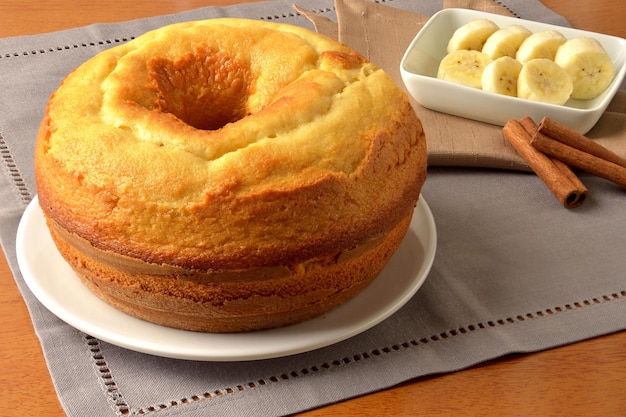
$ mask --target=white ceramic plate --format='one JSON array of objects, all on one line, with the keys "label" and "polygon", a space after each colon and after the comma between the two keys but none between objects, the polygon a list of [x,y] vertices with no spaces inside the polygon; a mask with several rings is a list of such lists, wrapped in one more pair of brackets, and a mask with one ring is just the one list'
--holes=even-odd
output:
[{"label": "white ceramic plate", "polygon": [[106,304],[85,287],[56,249],[48,230],[36,197],[28,206],[20,222],[17,237],[17,256],[20,269],[28,286],[42,304],[61,319],[78,329],[99,339],[128,349],[160,356],[183,359],[213,361],[237,361],[273,358],[309,351],[339,342],[366,330],[386,319],[406,303],[422,285],[433,263],[436,247],[436,228],[432,214],[423,196],[418,204],[408,233],[400,248],[377,279],[355,298],[321,317],[296,325],[271,330],[230,334],[216,334],[192,332],[159,326],[127,315]]},{"label": "white ceramic plate", "polygon": [[[545,115],[584,134],[594,126],[618,90],[626,73],[626,40],[617,37],[525,20],[517,18],[464,9],[445,9],[436,14],[426,23],[413,40],[404,55],[400,65],[402,79],[413,98],[424,107],[434,110],[501,126],[511,119],[519,119],[525,116],[531,116],[537,124]],[[577,100],[571,99],[562,106],[538,102],[496,94],[442,80],[436,78],[439,63],[446,54],[447,43],[455,30],[467,22],[481,18],[488,18],[503,28],[515,24],[523,25],[533,32],[552,29],[560,32],[568,39],[579,37],[592,37],[600,42],[614,62],[616,74],[610,85],[599,97],[589,100]]]}]

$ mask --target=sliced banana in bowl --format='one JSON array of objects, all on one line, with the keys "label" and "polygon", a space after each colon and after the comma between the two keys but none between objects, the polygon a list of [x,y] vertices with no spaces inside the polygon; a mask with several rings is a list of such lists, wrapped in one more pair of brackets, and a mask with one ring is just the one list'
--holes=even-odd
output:
[{"label": "sliced banana in bowl", "polygon": [[524,26],[517,24],[502,28],[492,34],[486,41],[481,51],[489,55],[493,60],[504,56],[515,58],[518,50],[522,44],[532,33],[529,29]]},{"label": "sliced banana in bowl", "polygon": [[545,30],[532,33],[525,41],[520,44],[515,56],[517,60],[524,64],[533,59],[546,59],[553,60],[559,47],[567,41],[567,38],[558,30],[551,29],[553,30]]},{"label": "sliced banana in bowl", "polygon": [[523,66],[519,61],[509,56],[501,56],[490,63],[486,66],[481,76],[482,90],[490,92],[514,97],[518,97],[518,88],[519,76]]},{"label": "sliced banana in bowl", "polygon": [[483,88],[482,83],[482,76],[486,67],[492,62],[492,59],[486,54],[478,50],[455,50],[444,57],[440,63],[437,74],[437,78],[450,81],[479,89]]},{"label": "sliced banana in bowl", "polygon": [[475,19],[458,28],[453,34],[449,41],[446,49],[448,53],[451,53],[460,50],[474,50],[481,51],[488,38],[493,34],[500,29],[498,25],[488,19]]},{"label": "sliced banana in bowl", "polygon": [[573,90],[573,83],[568,73],[551,59],[545,58],[537,58],[529,61],[522,65],[517,82],[518,97],[541,102],[559,105],[565,104],[569,99]]},{"label": "sliced banana in bowl", "polygon": [[615,69],[612,61],[598,40],[590,37],[578,37],[569,40],[560,47],[555,55],[554,61],[568,73],[573,83],[573,90],[571,97],[575,99],[579,99],[583,100],[592,99],[600,95],[609,85],[615,74]]},{"label": "sliced banana in bowl", "polygon": [[626,73],[626,40],[617,37],[466,9],[444,9],[431,18],[412,41],[401,60],[400,71],[405,86],[416,102],[426,108],[501,126],[509,120],[529,116],[538,121],[546,115],[584,134],[593,127],[604,111],[624,80]]}]

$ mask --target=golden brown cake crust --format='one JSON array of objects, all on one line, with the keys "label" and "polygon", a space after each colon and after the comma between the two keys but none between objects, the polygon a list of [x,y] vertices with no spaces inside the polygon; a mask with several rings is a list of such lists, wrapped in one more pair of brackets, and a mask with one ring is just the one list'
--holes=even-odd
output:
[{"label": "golden brown cake crust", "polygon": [[339,255],[302,264],[291,270],[284,267],[260,268],[252,270],[219,272],[207,271],[193,271],[180,268],[145,264],[119,255],[103,253],[80,238],[71,235],[51,222],[50,229],[54,240],[63,256],[77,272],[83,283],[102,299],[116,308],[135,317],[166,326],[195,331],[212,332],[236,332],[272,328],[298,323],[321,315],[351,299],[367,286],[384,267],[403,240],[411,220],[411,213],[384,237]]},{"label": "golden brown cake crust", "polygon": [[74,70],[51,97],[38,135],[35,152],[35,172],[40,204],[53,229],[84,240],[103,254],[113,254],[147,264],[215,273],[267,270],[293,271],[314,260],[329,259],[371,242],[384,240],[413,210],[426,175],[426,146],[422,127],[404,94],[383,71],[340,43],[296,26],[238,19],[215,19],[167,26],[104,52]]}]

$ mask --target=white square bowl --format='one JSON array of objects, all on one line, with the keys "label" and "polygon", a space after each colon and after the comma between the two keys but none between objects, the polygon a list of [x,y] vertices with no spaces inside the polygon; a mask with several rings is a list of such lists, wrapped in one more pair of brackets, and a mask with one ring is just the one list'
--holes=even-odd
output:
[{"label": "white square bowl", "polygon": [[[408,47],[401,61],[400,68],[402,79],[409,92],[417,102],[428,109],[502,126],[509,120],[529,116],[537,123],[545,116],[560,122],[583,134],[587,133],[597,122],[620,87],[626,72],[626,40],[617,37],[488,13],[465,9],[444,9],[433,16],[422,28]],[[598,97],[588,100],[580,100],[570,99],[563,105],[550,104],[488,92],[436,78],[440,61],[447,53],[447,44],[455,30],[469,21],[487,17],[502,28],[515,24],[523,25],[533,32],[548,30],[558,30],[568,39],[579,37],[591,37],[599,41],[612,59],[615,67],[615,76],[605,91]]]}]

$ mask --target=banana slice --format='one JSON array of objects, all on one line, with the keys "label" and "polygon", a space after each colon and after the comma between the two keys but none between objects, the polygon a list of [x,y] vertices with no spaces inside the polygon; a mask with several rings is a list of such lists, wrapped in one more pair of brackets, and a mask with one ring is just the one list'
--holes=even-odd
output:
[{"label": "banana slice", "polygon": [[447,46],[447,52],[450,53],[459,50],[474,50],[481,51],[485,42],[489,36],[498,30],[499,26],[490,20],[486,19],[476,19],[465,24],[458,28],[453,34]]},{"label": "banana slice", "polygon": [[561,105],[565,103],[569,98],[573,90],[573,83],[568,73],[553,61],[549,59],[540,58],[531,60],[523,65],[519,75],[517,87],[518,97],[525,98],[531,100]]},{"label": "banana slice", "polygon": [[579,99],[591,99],[596,97],[602,93],[613,79],[615,71],[613,63],[611,59],[602,46],[596,39],[590,38],[574,38],[564,43],[558,50],[555,57],[555,62],[567,71],[571,78],[573,83],[573,87],[572,98]]},{"label": "banana slice", "polygon": [[567,39],[559,32],[554,30],[547,30],[534,33],[526,38],[519,48],[515,58],[523,64],[533,59],[542,58],[553,60],[559,47],[566,42]]},{"label": "banana slice", "polygon": [[502,56],[488,64],[484,69],[482,76],[482,90],[510,96],[517,97],[517,85],[520,72],[522,68],[522,64],[515,59],[509,56]]},{"label": "banana slice", "polygon": [[482,88],[482,75],[485,67],[492,61],[490,57],[480,51],[474,50],[457,50],[445,56],[440,63],[438,70],[437,78],[454,82],[479,89]]},{"label": "banana slice", "polygon": [[515,58],[517,51],[524,40],[526,40],[532,33],[530,30],[523,26],[519,25],[514,25],[500,29],[492,34],[486,41],[481,52],[488,54],[493,60],[504,56]]}]

